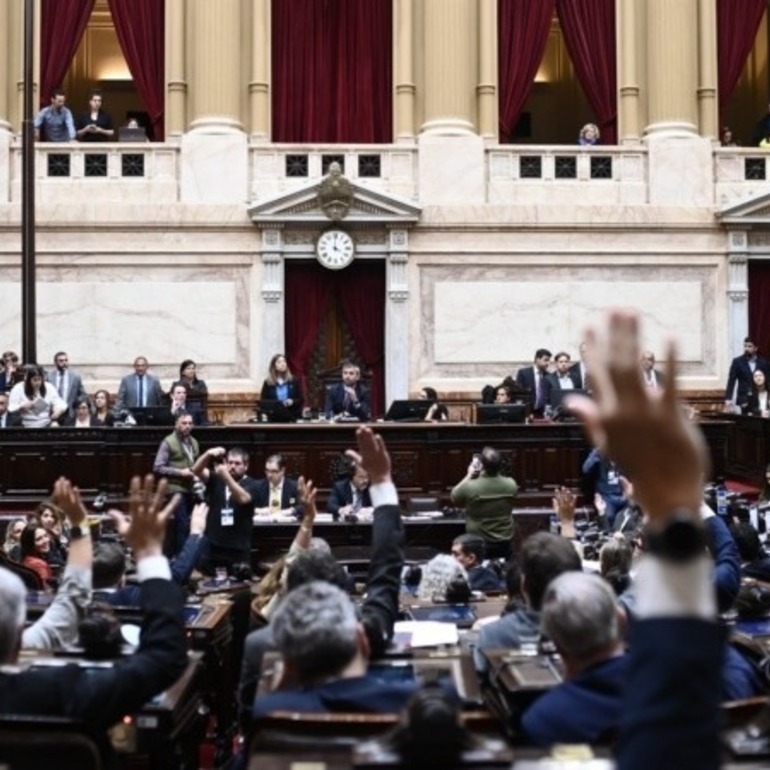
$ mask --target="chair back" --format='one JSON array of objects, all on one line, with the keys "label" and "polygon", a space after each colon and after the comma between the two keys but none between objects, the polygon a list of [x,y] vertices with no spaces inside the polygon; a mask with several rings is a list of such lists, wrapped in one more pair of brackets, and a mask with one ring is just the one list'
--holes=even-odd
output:
[{"label": "chair back", "polygon": [[96,744],[84,731],[79,731],[79,726],[70,720],[62,719],[4,715],[0,720],[0,765],[8,770],[29,770],[29,768],[56,768],[56,770],[101,770],[102,766],[101,757]]},{"label": "chair back", "polygon": [[45,589],[45,585],[37,572],[9,558],[5,553],[0,550],[0,566],[4,567],[18,576],[22,581],[27,589],[31,591],[41,591]]}]

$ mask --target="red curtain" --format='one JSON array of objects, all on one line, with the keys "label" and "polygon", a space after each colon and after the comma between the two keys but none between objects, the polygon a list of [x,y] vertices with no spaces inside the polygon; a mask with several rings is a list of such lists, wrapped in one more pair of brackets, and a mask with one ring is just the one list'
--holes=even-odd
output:
[{"label": "red curtain", "polygon": [[750,260],[748,264],[749,308],[749,334],[758,346],[764,358],[770,356],[770,261],[760,261]]},{"label": "red curtain", "polygon": [[285,352],[290,370],[300,380],[304,391],[306,369],[318,337],[331,296],[332,284],[324,273],[320,273],[318,265],[293,262],[285,265]]},{"label": "red curtain", "polygon": [[758,28],[767,7],[767,0],[718,0],[717,5],[718,80],[719,96],[719,113],[721,122],[727,103],[732,95],[748,56],[754,44]]},{"label": "red curtain", "polygon": [[[384,263],[378,262],[358,262],[340,273],[336,286],[345,318],[354,340],[357,349],[363,360],[366,369],[372,372],[372,392],[371,396],[372,416],[384,414],[384,351],[385,283]],[[350,291],[351,287],[355,287],[355,291]]]},{"label": "red curtain", "polygon": [[601,131],[601,144],[616,144],[617,140],[616,34],[615,21],[615,0],[556,0],[556,7],[564,39],[579,80],[596,116],[596,121]]},{"label": "red curtain", "polygon": [[150,118],[150,136],[156,141],[162,141],[164,137],[165,73],[165,46],[164,42],[165,0],[109,0],[109,5],[119,42],[131,73],[138,93]]},{"label": "red curtain", "polygon": [[273,122],[272,139],[276,142],[341,142],[386,143],[392,141],[392,0],[272,0],[272,92]]},{"label": "red curtain", "polygon": [[500,141],[510,140],[530,92],[546,46],[553,16],[554,0],[498,0],[498,66],[500,89],[499,111]]},{"label": "red curtain", "polygon": [[41,26],[40,101],[42,106],[46,106],[50,101],[52,92],[55,88],[60,87],[77,49],[95,4],[95,0],[41,0]]}]

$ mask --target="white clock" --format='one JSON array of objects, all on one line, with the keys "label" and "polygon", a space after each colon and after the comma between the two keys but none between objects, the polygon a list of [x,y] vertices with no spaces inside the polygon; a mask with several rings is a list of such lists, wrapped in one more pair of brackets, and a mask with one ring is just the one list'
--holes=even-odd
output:
[{"label": "white clock", "polygon": [[330,229],[323,232],[317,240],[316,251],[318,261],[325,267],[329,269],[338,270],[345,268],[352,262],[355,254],[355,244],[352,237],[345,230],[335,229]]}]

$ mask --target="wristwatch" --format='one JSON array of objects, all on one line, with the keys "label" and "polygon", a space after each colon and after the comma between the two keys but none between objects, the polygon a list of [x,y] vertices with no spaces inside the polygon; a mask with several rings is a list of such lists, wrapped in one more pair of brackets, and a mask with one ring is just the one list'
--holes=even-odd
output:
[{"label": "wristwatch", "polygon": [[70,528],[69,532],[69,536],[72,541],[84,538],[90,536],[90,531],[88,526],[81,527],[80,525],[75,525]]},{"label": "wristwatch", "polygon": [[707,545],[706,533],[698,515],[688,510],[680,510],[674,512],[664,529],[658,532],[647,532],[645,536],[645,544],[647,552],[667,561],[681,563],[693,560],[703,553]]}]

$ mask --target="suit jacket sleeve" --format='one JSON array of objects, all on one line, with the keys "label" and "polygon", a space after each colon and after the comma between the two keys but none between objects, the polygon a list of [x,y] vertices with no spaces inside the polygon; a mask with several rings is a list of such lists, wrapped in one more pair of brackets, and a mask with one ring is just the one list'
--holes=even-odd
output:
[{"label": "suit jacket sleeve", "polygon": [[714,579],[717,596],[717,604],[720,612],[725,612],[731,608],[738,594],[740,587],[740,557],[737,546],[726,525],[718,516],[710,516],[706,521],[708,546],[715,563]]},{"label": "suit jacket sleeve", "polygon": [[260,394],[260,401],[267,400],[275,400],[275,387],[270,385],[266,379],[263,383]]},{"label": "suit jacket sleeve", "polygon": [[127,408],[128,384],[128,379],[125,377],[121,379],[116,400],[115,410],[119,412]]},{"label": "suit jacket sleeve", "polygon": [[736,382],[738,378],[738,371],[739,359],[733,359],[729,371],[728,379],[725,394],[725,401],[732,401]]},{"label": "suit jacket sleeve", "polygon": [[339,509],[351,503],[353,499],[347,499],[350,488],[349,480],[335,482],[326,506],[327,511],[335,515],[339,515]]},{"label": "suit jacket sleeve", "polygon": [[197,563],[203,549],[205,542],[204,537],[200,535],[189,534],[181,551],[171,565],[172,580],[181,586],[185,586]]},{"label": "suit jacket sleeve", "polygon": [[370,393],[369,389],[362,386],[359,391],[359,399],[358,406],[352,410],[355,416],[359,418],[360,420],[365,421],[369,420],[371,416]]},{"label": "suit jacket sleeve", "polygon": [[363,617],[374,622],[383,643],[383,650],[372,650],[375,655],[384,651],[393,636],[393,628],[398,614],[401,570],[404,562],[403,543],[404,533],[400,509],[394,505],[382,505],[375,509],[373,516],[372,541],[372,556],[367,581],[367,595],[362,607]]}]

